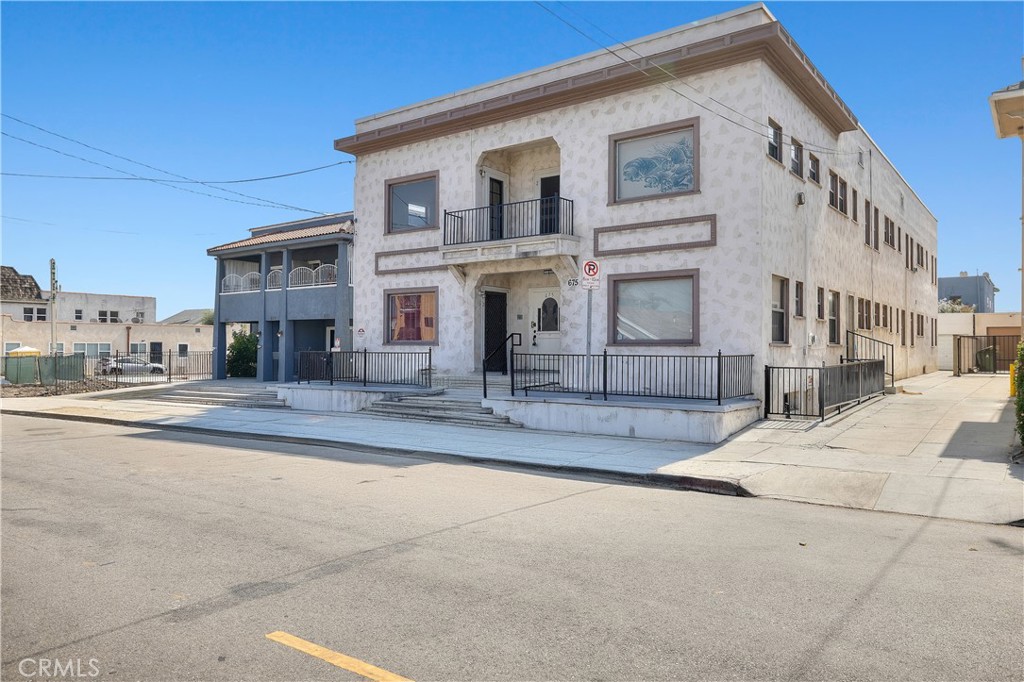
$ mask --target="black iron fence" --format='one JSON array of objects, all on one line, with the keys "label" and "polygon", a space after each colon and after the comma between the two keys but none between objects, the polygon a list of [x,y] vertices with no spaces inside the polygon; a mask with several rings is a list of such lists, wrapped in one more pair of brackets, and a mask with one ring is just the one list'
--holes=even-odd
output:
[{"label": "black iron fence", "polygon": [[788,367],[766,366],[764,380],[764,418],[772,416],[797,417],[811,417],[823,420],[831,414],[841,412],[843,407],[861,402],[884,392],[886,374],[884,360],[848,360],[841,358],[840,364],[817,367]]},{"label": "black iron fence", "polygon": [[601,397],[605,400],[612,396],[670,398],[718,401],[753,394],[753,355],[731,355],[697,356],[609,354],[606,349],[601,355],[517,353],[510,352],[510,375],[512,396],[520,389],[527,397],[530,391],[582,394]]},{"label": "black iron fence", "polygon": [[186,352],[168,351],[153,353],[127,354],[116,352],[109,354],[88,356],[83,354],[47,355],[15,357],[5,356],[0,360],[0,371],[8,383],[19,385],[53,386],[58,392],[77,391],[90,388],[80,384],[93,383],[97,389],[110,383],[136,385],[184,380],[210,380],[213,374],[213,351],[192,351]]},{"label": "black iron fence", "polygon": [[554,196],[537,199],[454,211],[445,211],[444,245],[464,244],[550,234],[573,235],[573,203],[570,199]]},{"label": "black iron fence", "polygon": [[959,376],[965,373],[995,373],[1008,372],[1010,364],[1016,362],[1016,350],[1020,340],[1020,335],[954,336],[954,375]]},{"label": "black iron fence", "polygon": [[298,383],[327,382],[332,385],[336,382],[360,383],[364,386],[371,384],[387,384],[432,387],[432,349],[423,352],[385,351],[381,352],[359,351],[303,351],[296,353],[296,363]]},{"label": "black iron fence", "polygon": [[846,334],[846,359],[851,360],[862,360],[881,359],[885,361],[885,374],[889,379],[889,385],[894,387],[894,345],[853,331],[848,330]]}]

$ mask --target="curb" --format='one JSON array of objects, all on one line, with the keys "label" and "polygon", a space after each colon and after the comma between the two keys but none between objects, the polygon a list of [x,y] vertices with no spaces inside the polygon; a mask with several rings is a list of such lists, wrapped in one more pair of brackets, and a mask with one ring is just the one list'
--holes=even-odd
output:
[{"label": "curb", "polygon": [[7,415],[153,429],[218,437],[243,438],[267,442],[275,442],[331,448],[358,448],[362,451],[386,456],[415,457],[432,461],[466,463],[481,465],[595,478],[642,486],[691,491],[739,497],[756,497],[737,481],[681,475],[621,472],[570,465],[561,465],[511,461],[458,454],[382,447],[347,441],[329,440],[305,437],[246,433],[236,431],[125,420],[115,418],[4,409],[2,413]]}]

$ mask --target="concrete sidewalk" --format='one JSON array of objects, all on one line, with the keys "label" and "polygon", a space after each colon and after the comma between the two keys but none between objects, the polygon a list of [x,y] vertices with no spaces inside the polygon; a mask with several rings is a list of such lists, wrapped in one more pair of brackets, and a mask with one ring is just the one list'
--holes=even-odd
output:
[{"label": "concrete sidewalk", "polygon": [[827,422],[761,421],[718,445],[521,430],[508,430],[406,422],[364,415],[202,406],[125,398],[121,389],[116,400],[106,395],[4,399],[3,413],[92,421],[148,428],[160,428],[324,445],[357,445],[387,452],[498,463],[563,472],[611,476],[636,482],[731,494],[759,496],[829,505],[1000,524],[1024,520],[1024,464],[1012,464],[1014,415],[1006,376],[968,376],[956,378],[944,371],[899,382],[904,392],[884,397]]}]

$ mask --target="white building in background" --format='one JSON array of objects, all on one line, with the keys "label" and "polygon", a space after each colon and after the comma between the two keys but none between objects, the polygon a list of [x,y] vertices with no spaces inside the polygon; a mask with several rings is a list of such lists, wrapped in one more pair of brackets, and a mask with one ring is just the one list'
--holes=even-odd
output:
[{"label": "white building in background", "polygon": [[46,352],[52,347],[56,353],[81,353],[92,357],[117,353],[158,357],[170,351],[184,357],[190,352],[212,350],[213,325],[161,324],[157,322],[155,297],[60,291],[56,298],[56,315],[51,310],[50,292],[40,288],[32,275],[21,275],[14,267],[2,266],[2,284],[0,296],[0,331],[4,353],[19,346],[30,346]]},{"label": "white building in background", "polygon": [[[756,394],[763,365],[816,365],[839,362],[849,330],[895,345],[895,376],[900,378],[936,369],[937,220],[794,41],[764,5],[756,4],[634,41],[616,57],[603,50],[490,83],[357,120],[353,134],[335,141],[335,149],[357,156],[354,323],[356,347],[377,350],[430,345],[438,373],[478,373],[483,357],[514,331],[536,352],[584,353],[589,333],[593,353],[694,355],[753,354]],[[588,315],[587,293],[575,284],[587,259],[599,262],[599,283]]]}]

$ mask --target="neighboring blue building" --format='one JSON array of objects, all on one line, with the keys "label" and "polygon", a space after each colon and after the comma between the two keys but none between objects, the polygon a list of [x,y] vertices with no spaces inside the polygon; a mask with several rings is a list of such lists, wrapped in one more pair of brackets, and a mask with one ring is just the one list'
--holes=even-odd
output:
[{"label": "neighboring blue building", "polygon": [[349,212],[250,229],[250,238],[210,248],[206,253],[216,258],[216,292],[214,316],[214,378],[226,378],[227,327],[232,324],[248,324],[260,337],[256,377],[263,381],[289,381],[295,378],[295,356],[300,351],[325,351],[331,347],[352,350],[352,283],[350,277],[351,252],[354,217]]},{"label": "neighboring blue building", "polygon": [[975,313],[995,313],[994,295],[1000,290],[992,283],[988,271],[979,275],[971,276],[965,271],[961,271],[959,277],[938,277],[938,296],[940,300],[945,299],[965,305],[973,305]]}]

